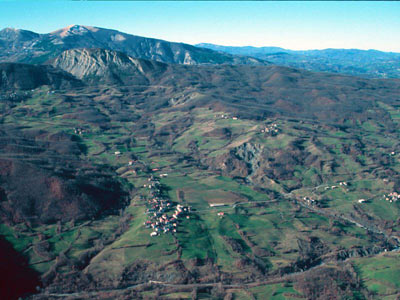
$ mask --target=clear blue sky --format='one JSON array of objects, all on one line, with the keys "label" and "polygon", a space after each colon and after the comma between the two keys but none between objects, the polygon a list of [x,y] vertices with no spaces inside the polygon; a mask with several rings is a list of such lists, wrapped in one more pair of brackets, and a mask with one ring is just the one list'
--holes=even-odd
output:
[{"label": "clear blue sky", "polygon": [[227,45],[277,46],[294,49],[353,48],[400,52],[400,2],[238,2],[113,2],[85,2],[43,1],[0,1],[0,28],[9,27],[27,29],[41,33],[47,33],[71,24],[89,25],[115,29],[137,35],[193,44],[203,42]]}]

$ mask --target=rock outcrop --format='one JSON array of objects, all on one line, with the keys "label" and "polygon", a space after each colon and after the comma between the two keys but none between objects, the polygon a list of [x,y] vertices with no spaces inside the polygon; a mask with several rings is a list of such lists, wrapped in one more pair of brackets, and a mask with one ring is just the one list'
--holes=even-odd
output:
[{"label": "rock outcrop", "polygon": [[132,58],[124,53],[101,49],[75,49],[65,51],[58,56],[51,64],[55,67],[68,72],[80,79],[93,82],[93,81],[100,82],[126,84],[126,83],[145,84],[149,83],[148,77],[152,77],[156,73],[162,73],[167,67],[167,65],[153,61]]}]

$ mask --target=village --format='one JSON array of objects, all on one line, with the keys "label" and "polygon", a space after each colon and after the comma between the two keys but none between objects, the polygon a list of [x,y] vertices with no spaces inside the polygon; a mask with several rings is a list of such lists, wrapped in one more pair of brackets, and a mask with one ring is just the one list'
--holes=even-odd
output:
[{"label": "village", "polygon": [[277,136],[275,135],[279,134],[280,130],[278,127],[279,126],[275,123],[273,123],[269,125],[265,125],[265,126],[262,130],[261,128],[261,133],[264,133],[271,136]]},{"label": "village", "polygon": [[146,228],[152,228],[153,230],[150,234],[150,236],[157,236],[164,233],[177,233],[177,228],[180,221],[184,218],[190,219],[191,207],[189,206],[184,206],[180,204],[175,205],[170,199],[164,196],[162,192],[162,187],[159,180],[155,176],[151,175],[148,179],[148,183],[142,187],[149,189],[149,197],[147,200],[147,206],[146,213],[148,216],[148,220],[143,223]]},{"label": "village", "polygon": [[383,195],[383,196],[385,200],[390,202],[390,203],[398,201],[400,198],[400,193],[394,192],[392,192],[387,195]]}]

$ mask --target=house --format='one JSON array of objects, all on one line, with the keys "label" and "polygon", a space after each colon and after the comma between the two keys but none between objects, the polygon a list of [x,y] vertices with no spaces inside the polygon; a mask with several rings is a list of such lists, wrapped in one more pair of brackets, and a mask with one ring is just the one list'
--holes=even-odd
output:
[{"label": "house", "polygon": [[359,198],[358,203],[363,203],[367,201],[364,199],[360,199]]},{"label": "house", "polygon": [[117,156],[121,155],[121,152],[119,151],[115,151],[114,155],[115,154]]},{"label": "house", "polygon": [[307,202],[309,204],[314,204],[315,202],[315,200],[310,198],[310,197],[305,196],[304,198],[303,196],[303,200]]},{"label": "house", "polygon": [[224,215],[224,212],[218,212],[218,214],[217,215],[221,217],[225,216]]},{"label": "house", "polygon": [[218,207],[225,206],[228,204],[222,203],[210,203],[209,206],[212,207]]}]

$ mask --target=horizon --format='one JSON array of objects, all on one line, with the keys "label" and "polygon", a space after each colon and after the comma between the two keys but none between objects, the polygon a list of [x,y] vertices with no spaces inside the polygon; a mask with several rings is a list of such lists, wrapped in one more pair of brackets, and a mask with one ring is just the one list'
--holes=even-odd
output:
[{"label": "horizon", "polygon": [[400,9],[400,2],[263,2],[115,2],[44,2],[34,3],[22,1],[23,2],[0,2],[0,28],[9,27],[33,31],[39,33],[49,33],[65,27],[65,24],[78,24],[112,29],[134,35],[193,45],[201,43],[239,47],[277,47],[294,50],[357,49],[400,53],[400,38],[396,31],[400,26],[400,20],[397,13]]},{"label": "horizon", "polygon": [[[374,51],[390,53],[400,53],[400,51],[385,51],[372,48],[368,49],[354,48],[320,48],[304,49],[300,49],[284,48],[280,46],[274,45],[255,46],[251,45],[239,45],[241,46],[216,44],[204,42],[193,44],[188,44],[196,47],[200,47],[196,45],[204,44],[205,45],[211,45],[223,47],[242,48],[250,47],[258,49],[267,48],[281,48],[282,50],[301,51],[313,51],[336,50],[353,50],[370,51]],[[98,26],[82,24],[72,24],[59,28],[49,32],[41,33],[37,32],[27,29],[23,28],[7,27],[0,29],[0,31],[6,29],[20,30],[29,31],[36,33],[43,34],[48,34],[56,32],[60,30],[75,26],[99,28],[109,30],[114,30],[119,32],[137,36],[139,36],[135,34],[129,33],[113,28],[107,28]],[[180,42],[151,37],[149,36],[141,36],[143,37],[152,39],[163,40],[168,42],[179,43],[183,43]],[[187,44],[189,43],[184,43]]]}]

